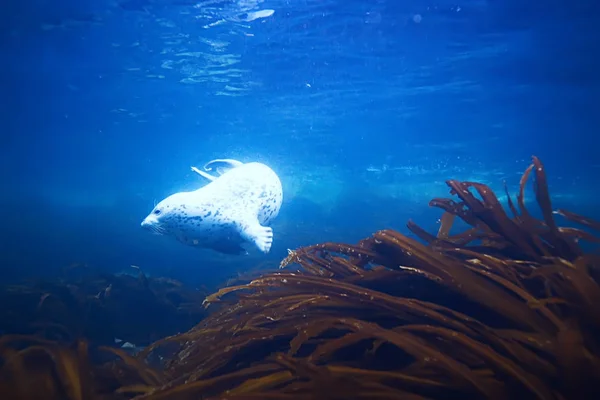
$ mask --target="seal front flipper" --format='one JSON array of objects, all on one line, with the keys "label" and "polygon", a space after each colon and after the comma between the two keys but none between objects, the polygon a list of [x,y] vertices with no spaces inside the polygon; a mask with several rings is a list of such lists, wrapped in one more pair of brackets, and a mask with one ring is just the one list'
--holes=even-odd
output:
[{"label": "seal front flipper", "polygon": [[269,252],[273,242],[273,233],[272,228],[262,226],[255,217],[254,219],[241,222],[239,226],[241,236],[249,242],[254,244],[259,250],[265,254]]},{"label": "seal front flipper", "polygon": [[204,167],[205,170],[208,171],[215,169],[219,175],[222,175],[231,169],[241,166],[243,163],[237,160],[231,159],[214,159],[216,160],[209,161]]},{"label": "seal front flipper", "polygon": [[210,181],[213,181],[217,178],[205,172],[200,170],[197,168],[193,166],[191,168],[192,171],[197,173]]}]

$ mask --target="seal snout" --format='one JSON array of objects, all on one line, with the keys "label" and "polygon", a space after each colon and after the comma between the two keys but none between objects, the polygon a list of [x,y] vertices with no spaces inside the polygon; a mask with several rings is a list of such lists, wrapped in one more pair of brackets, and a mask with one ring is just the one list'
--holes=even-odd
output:
[{"label": "seal snout", "polygon": [[157,219],[153,216],[149,214],[141,223],[141,227],[150,231],[155,234],[160,235],[164,234],[165,233],[164,228],[160,226]]},{"label": "seal snout", "polygon": [[150,216],[148,216],[141,222],[141,226],[142,228],[151,229],[152,227],[156,222],[156,220]]}]

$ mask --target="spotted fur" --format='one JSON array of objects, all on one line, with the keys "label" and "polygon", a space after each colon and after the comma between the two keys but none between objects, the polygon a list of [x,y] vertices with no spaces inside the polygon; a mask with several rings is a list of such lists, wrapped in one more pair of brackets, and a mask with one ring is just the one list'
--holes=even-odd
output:
[{"label": "spotted fur", "polygon": [[279,213],[283,198],[282,185],[276,173],[265,164],[253,162],[230,169],[203,187],[194,191],[176,193],[161,201],[143,221],[141,226],[156,233],[175,237],[179,241],[187,245],[212,249],[219,252],[229,254],[242,254],[246,251],[241,245],[247,242],[252,243],[260,250],[266,253],[270,251],[273,238],[272,230],[269,226]]}]

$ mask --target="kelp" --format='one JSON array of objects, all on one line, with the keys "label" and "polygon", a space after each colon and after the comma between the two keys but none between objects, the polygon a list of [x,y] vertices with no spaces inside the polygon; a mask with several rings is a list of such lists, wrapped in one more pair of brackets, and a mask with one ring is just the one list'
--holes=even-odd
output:
[{"label": "kelp", "polygon": [[[465,398],[482,399],[555,399],[590,398],[600,395],[596,382],[600,379],[600,289],[597,278],[600,257],[581,248],[580,241],[598,242],[598,237],[589,231],[600,229],[598,222],[565,210],[553,211],[543,165],[536,157],[523,175],[516,200],[508,195],[508,214],[490,187],[474,182],[446,181],[455,199],[433,199],[429,205],[443,210],[437,234],[429,233],[410,220],[407,228],[419,240],[392,230],[381,230],[353,245],[327,242],[290,251],[277,271],[254,277],[248,282],[222,288],[203,301],[211,314],[188,332],[167,337],[147,347],[135,357],[117,353],[121,360],[89,368],[87,381],[81,375],[61,373],[65,368],[56,363],[45,388],[62,391],[63,398],[78,399],[81,393],[109,398],[132,397],[143,399],[435,399]],[[525,206],[526,185],[531,175],[535,176],[534,190],[541,217],[536,219]],[[21,386],[27,371],[10,367],[13,381],[1,380],[1,391]],[[18,365],[23,356],[13,350],[4,350],[2,378],[8,365]],[[555,217],[583,225],[587,230],[560,226]],[[470,227],[462,233],[452,233],[455,221],[462,220]],[[68,365],[90,365],[83,353],[71,352],[78,361]],[[151,370],[147,363],[162,359],[159,371]]]},{"label": "kelp", "polygon": [[96,344],[114,344],[115,338],[138,344],[148,344],[166,335],[190,329],[205,313],[200,304],[204,296],[201,292],[187,288],[176,281],[163,278],[148,277],[138,268],[138,276],[125,274],[115,275],[104,274],[93,271],[77,277],[66,275],[59,278],[23,282],[18,284],[0,286],[0,300],[4,306],[0,311],[0,330],[6,334],[32,335],[43,338],[67,342],[84,338]]},{"label": "kelp", "polygon": [[[151,388],[165,383],[161,375],[136,358],[119,349],[101,346],[91,349],[97,353],[108,353],[117,356],[121,362],[105,364],[100,367],[92,363],[91,359],[98,354],[91,355],[88,343],[82,340],[77,340],[70,346],[65,346],[59,342],[47,340],[28,335],[3,335],[0,339],[0,392],[4,399],[58,399],[82,400],[89,399],[124,399],[130,397],[121,394],[131,392],[137,393],[144,392],[144,388]],[[131,381],[136,383],[128,386]]]}]

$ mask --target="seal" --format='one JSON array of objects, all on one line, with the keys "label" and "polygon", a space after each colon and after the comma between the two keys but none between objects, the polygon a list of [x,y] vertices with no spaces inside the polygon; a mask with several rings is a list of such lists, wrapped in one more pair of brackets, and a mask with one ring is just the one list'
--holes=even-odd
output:
[{"label": "seal", "polygon": [[[282,183],[276,173],[267,165],[256,162],[245,163],[229,159],[216,159],[206,164],[203,171],[195,167],[191,169],[210,182],[204,186],[193,191],[175,193],[160,201],[142,222],[140,226],[157,234],[173,237],[185,244],[196,247],[211,249],[221,253],[237,255],[248,253],[241,245],[249,242],[265,254],[269,252],[273,242],[273,231],[269,225],[278,215],[283,199]],[[216,171],[218,176],[211,175],[204,171]]]}]

